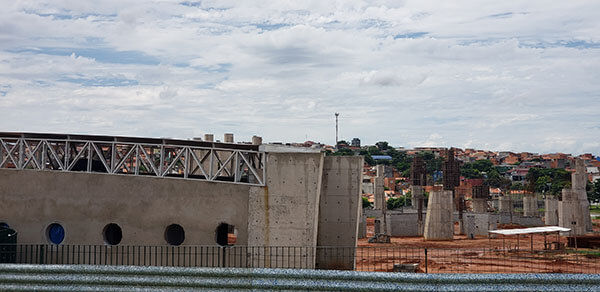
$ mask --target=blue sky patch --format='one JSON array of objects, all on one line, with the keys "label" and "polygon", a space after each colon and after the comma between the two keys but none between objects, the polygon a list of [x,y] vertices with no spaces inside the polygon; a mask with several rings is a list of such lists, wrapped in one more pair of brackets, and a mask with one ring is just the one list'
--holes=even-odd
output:
[{"label": "blue sky patch", "polygon": [[107,87],[113,87],[134,86],[140,83],[136,80],[118,77],[105,77],[83,78],[77,78],[65,77],[58,80],[60,81],[79,84],[84,86]]},{"label": "blue sky patch", "polygon": [[120,51],[110,48],[71,48],[49,47],[42,47],[40,48],[32,49],[12,50],[13,53],[25,53],[40,54],[60,56],[69,56],[74,53],[77,56],[82,56],[88,58],[92,58],[101,63],[130,64],[155,65],[159,64],[160,60],[153,56],[151,56],[139,51]]},{"label": "blue sky patch", "polygon": [[399,34],[395,35],[394,38],[395,39],[405,39],[412,38],[410,39],[418,38],[422,37],[428,34],[428,32],[411,32],[413,33]]}]

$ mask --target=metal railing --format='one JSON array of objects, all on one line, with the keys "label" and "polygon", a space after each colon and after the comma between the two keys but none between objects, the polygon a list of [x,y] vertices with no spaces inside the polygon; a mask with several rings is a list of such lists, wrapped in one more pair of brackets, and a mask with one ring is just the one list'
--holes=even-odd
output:
[{"label": "metal railing", "polygon": [[565,274],[419,274],[321,270],[219,268],[165,267],[69,265],[34,265],[2,264],[0,268],[0,291],[441,291],[589,291],[597,291],[600,286],[600,275]]},{"label": "metal railing", "polygon": [[97,173],[194,179],[213,181],[223,181],[265,186],[265,153],[258,150],[256,145],[207,142],[188,140],[158,139],[123,137],[41,134],[0,133],[0,168],[27,169]]},{"label": "metal railing", "polygon": [[264,247],[238,246],[122,246],[90,245],[7,244],[0,246],[0,263],[114,265],[203,267],[279,268],[348,270],[389,272],[394,271],[406,271],[406,267],[414,267],[414,272],[433,273],[600,273],[600,252],[538,250],[536,251],[489,249],[485,248],[455,249],[393,247]]}]

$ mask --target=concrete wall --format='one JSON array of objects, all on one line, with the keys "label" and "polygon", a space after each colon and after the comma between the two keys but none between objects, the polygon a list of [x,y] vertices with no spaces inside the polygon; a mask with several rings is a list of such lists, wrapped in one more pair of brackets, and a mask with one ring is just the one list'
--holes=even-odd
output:
[{"label": "concrete wall", "polygon": [[248,193],[262,193],[264,188],[237,184],[211,182],[191,180],[81,173],[28,170],[0,169],[0,221],[5,222],[18,231],[19,243],[47,243],[45,229],[50,224],[56,222],[62,225],[65,230],[65,238],[62,244],[104,244],[102,232],[105,226],[110,223],[116,223],[121,227],[123,235],[120,245],[167,245],[164,237],[165,229],[169,224],[180,224],[185,230],[185,245],[215,245],[215,231],[218,225],[223,222],[234,225],[237,230],[237,245],[248,245]]},{"label": "concrete wall", "polygon": [[[355,156],[330,156],[324,158],[322,187],[321,192],[317,241],[317,245],[324,247],[332,246],[355,247],[357,242],[359,224],[358,220],[362,207],[361,192],[363,157]],[[318,249],[316,268],[333,269],[354,269],[354,257],[346,253],[343,258],[329,255],[321,257],[321,252],[327,252],[327,249]],[[336,253],[341,250],[331,250]]]},{"label": "concrete wall", "polygon": [[249,204],[248,229],[251,236],[248,240],[248,244],[252,246],[317,246],[317,230],[323,159],[323,153],[270,153],[267,157],[267,188],[255,188],[250,191]]},{"label": "concrete wall", "polygon": [[465,233],[467,236],[467,238],[473,238],[476,236],[488,236],[488,230],[496,230],[496,223],[494,222],[495,218],[489,214],[483,213],[475,214],[477,213],[468,213],[464,214],[465,228]]},{"label": "concrete wall", "polygon": [[[165,238],[165,228],[171,224],[180,224],[185,230],[185,239],[182,245],[217,245],[215,238],[217,225],[224,223],[236,226],[237,245],[260,246],[299,246],[313,248],[318,245],[355,246],[358,229],[358,216],[361,204],[362,157],[336,157],[324,158],[324,154],[319,152],[268,152],[266,159],[266,187],[260,187],[234,183],[150,177],[50,171],[0,169],[0,222],[5,222],[18,231],[20,243],[47,243],[45,229],[51,223],[59,223],[64,227],[66,235],[63,244],[104,244],[102,231],[107,224],[116,223],[121,227],[123,235],[120,245],[167,245]],[[314,268],[314,250],[302,262]],[[319,209],[324,212],[319,223]],[[270,260],[263,255],[262,259],[266,262]],[[299,265],[289,262],[290,267]]]},{"label": "concrete wall", "polygon": [[391,236],[407,236],[405,237],[414,236],[420,236],[423,231],[419,230],[418,217],[418,213],[400,213],[388,211],[386,215],[387,223],[387,234]]}]

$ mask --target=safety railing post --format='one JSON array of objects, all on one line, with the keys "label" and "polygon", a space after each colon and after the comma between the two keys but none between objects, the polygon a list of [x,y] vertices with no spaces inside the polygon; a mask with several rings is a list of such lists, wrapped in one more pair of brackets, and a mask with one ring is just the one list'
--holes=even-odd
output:
[{"label": "safety railing post", "polygon": [[425,273],[428,273],[428,252],[427,248],[424,248],[425,262]]}]

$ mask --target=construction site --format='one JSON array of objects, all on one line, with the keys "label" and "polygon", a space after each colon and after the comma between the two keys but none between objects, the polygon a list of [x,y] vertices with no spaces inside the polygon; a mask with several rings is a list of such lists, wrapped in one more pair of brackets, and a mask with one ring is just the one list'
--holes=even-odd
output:
[{"label": "construction site", "polygon": [[[0,133],[0,220],[2,227],[0,262],[5,263],[270,268],[313,269],[431,273],[600,273],[598,222],[591,219],[585,187],[587,179],[583,162],[578,159],[570,187],[562,190],[560,198],[549,196],[543,198],[544,212],[539,212],[538,196],[527,195],[522,198],[523,212],[515,212],[514,200],[504,196],[491,198],[488,186],[474,186],[468,199],[458,190],[460,170],[452,148],[444,154],[442,183],[431,185],[427,179],[425,162],[417,156],[412,159],[410,178],[411,205],[388,211],[383,183],[385,166],[377,164],[375,177],[365,179],[363,156],[327,156],[321,149],[262,143],[262,139],[256,136],[249,142],[234,142],[233,134],[225,134],[222,143],[211,134],[192,140],[34,133]],[[361,208],[361,195],[372,190],[373,208]]]}]

